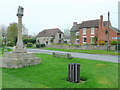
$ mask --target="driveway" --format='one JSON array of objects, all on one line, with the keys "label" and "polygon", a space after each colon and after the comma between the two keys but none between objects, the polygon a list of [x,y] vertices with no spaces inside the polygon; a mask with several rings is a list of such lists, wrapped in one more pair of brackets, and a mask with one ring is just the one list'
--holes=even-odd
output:
[{"label": "driveway", "polygon": [[48,54],[52,54],[52,52],[65,53],[69,53],[73,56],[72,57],[80,58],[89,59],[96,60],[105,61],[117,63],[120,63],[120,59],[118,62],[119,57],[118,56],[108,55],[100,55],[96,54],[98,55],[94,54],[90,54],[80,53],[69,52],[57,51],[50,50],[36,49],[28,49],[26,50],[30,53],[41,53]]}]

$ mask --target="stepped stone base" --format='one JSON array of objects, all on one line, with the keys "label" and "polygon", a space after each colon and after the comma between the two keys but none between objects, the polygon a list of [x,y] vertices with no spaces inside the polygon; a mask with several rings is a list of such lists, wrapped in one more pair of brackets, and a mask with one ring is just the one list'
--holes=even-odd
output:
[{"label": "stepped stone base", "polygon": [[17,53],[7,52],[9,53],[5,53],[0,61],[0,67],[9,68],[20,68],[24,67],[29,66],[40,64],[41,61],[40,58],[34,56],[34,54],[30,53]]}]

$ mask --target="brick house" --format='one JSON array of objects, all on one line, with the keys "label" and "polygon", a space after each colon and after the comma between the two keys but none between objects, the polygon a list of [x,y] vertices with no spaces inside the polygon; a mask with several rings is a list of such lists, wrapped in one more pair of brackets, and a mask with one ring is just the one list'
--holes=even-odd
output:
[{"label": "brick house", "polygon": [[[98,42],[102,41],[107,42],[108,38],[109,36],[109,39],[110,43],[112,41],[117,41],[118,39],[119,36],[120,38],[120,30],[114,27],[110,26],[109,27],[107,26],[103,28],[104,29],[99,30],[98,35],[98,41],[97,39]],[[108,32],[109,34],[109,35],[108,37]]]},{"label": "brick house", "polygon": [[[103,21],[103,17],[101,14],[100,19],[94,20],[83,21],[81,24],[78,24],[74,22],[73,27],[71,29],[71,43],[76,44],[89,44],[94,43],[95,38],[94,40],[95,36],[96,37],[98,41],[96,42],[103,40],[101,41],[106,41],[106,39],[102,39],[100,38],[104,36],[103,35],[99,35],[99,34],[103,34],[103,31],[101,30],[107,30],[105,29],[109,26],[107,26],[109,23],[110,28],[111,26],[112,31],[116,33],[116,30],[118,31],[118,29],[116,29],[115,28],[110,25],[112,24],[107,22],[109,21]],[[116,34],[112,36],[116,37],[118,36],[115,36],[119,34]],[[111,33],[110,35],[109,35],[111,38],[111,34],[113,34],[113,33],[110,32]],[[74,31],[74,35],[73,33]],[[114,38],[113,40],[115,40]]]},{"label": "brick house", "polygon": [[58,28],[53,28],[51,29],[45,29],[39,33],[37,34],[36,41],[37,44],[41,44],[50,45],[52,43],[63,43],[64,41],[64,33]]}]

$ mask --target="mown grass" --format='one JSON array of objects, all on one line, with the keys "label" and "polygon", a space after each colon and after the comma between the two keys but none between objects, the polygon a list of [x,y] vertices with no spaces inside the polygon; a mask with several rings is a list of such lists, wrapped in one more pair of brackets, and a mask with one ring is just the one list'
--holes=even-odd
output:
[{"label": "mown grass", "polygon": [[[107,62],[101,61],[97,61],[85,59],[80,59],[76,58],[70,59],[58,58],[51,56],[53,55],[41,54],[36,54],[36,56],[41,57],[42,61],[42,63],[38,65],[34,66],[27,67],[18,69],[2,69],[2,87],[5,88],[117,88],[118,86],[118,64],[116,63]],[[81,78],[83,79],[87,79],[87,81],[86,82],[78,83],[72,83],[67,81],[68,73],[68,64],[71,63],[80,63],[81,65]]]},{"label": "mown grass", "polygon": [[[111,55],[118,55],[118,52],[114,51],[100,50],[86,50],[72,49],[64,49],[52,48],[48,48],[46,47],[41,49],[53,50],[58,51],[71,52],[83,53],[92,54],[98,54]],[[119,54],[120,56],[120,53]]]}]

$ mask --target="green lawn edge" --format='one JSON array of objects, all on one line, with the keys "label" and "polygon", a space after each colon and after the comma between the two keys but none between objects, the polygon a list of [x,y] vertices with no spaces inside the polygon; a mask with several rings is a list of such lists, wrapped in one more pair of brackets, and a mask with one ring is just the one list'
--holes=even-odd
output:
[{"label": "green lawn edge", "polygon": [[108,55],[116,55],[117,57],[118,53],[120,56],[120,53],[116,52],[118,51],[114,51],[100,50],[86,50],[72,49],[63,49],[53,48],[49,48],[45,47],[40,49],[52,50],[59,51],[70,52],[83,53],[91,54],[95,54]]},{"label": "green lawn edge", "polygon": [[[85,59],[75,58],[71,59],[59,58],[53,57],[52,55],[44,54],[34,54],[38,57],[41,57],[42,63],[38,65],[28,67],[17,69],[7,69],[3,68],[2,72],[3,78],[2,77],[3,83],[3,88],[118,88],[118,64],[116,63],[101,61]],[[77,83],[72,83],[67,81],[68,69],[68,64],[70,63],[80,63],[81,65],[81,78],[83,78],[87,79],[87,81],[83,83],[75,84]]]}]

